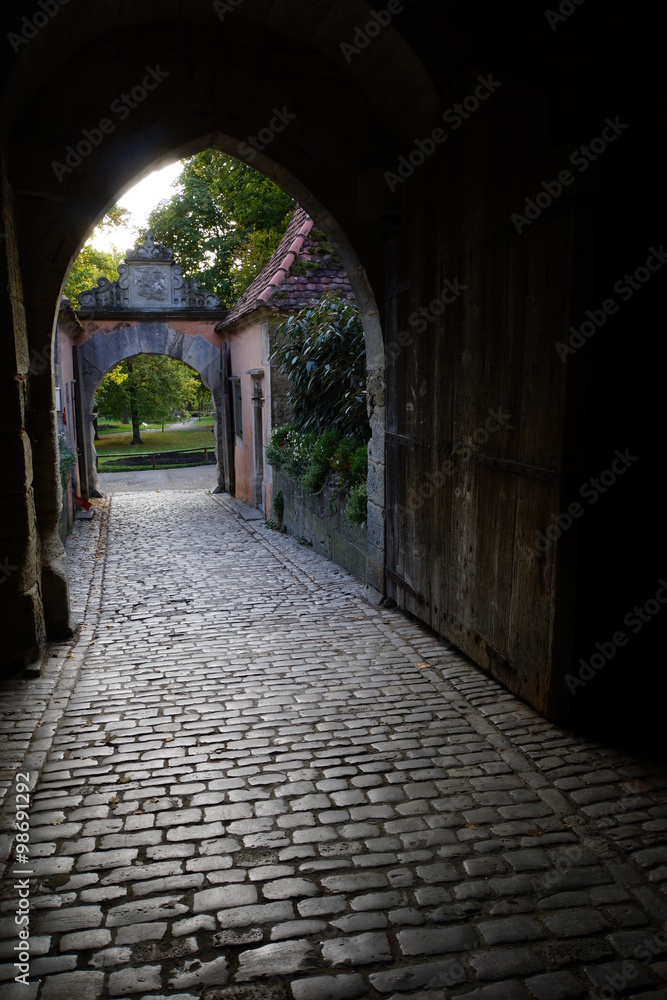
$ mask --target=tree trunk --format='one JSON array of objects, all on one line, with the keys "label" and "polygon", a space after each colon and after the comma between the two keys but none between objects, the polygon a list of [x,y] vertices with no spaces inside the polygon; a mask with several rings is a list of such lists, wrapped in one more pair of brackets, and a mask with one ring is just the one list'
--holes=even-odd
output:
[{"label": "tree trunk", "polygon": [[135,388],[132,379],[133,367],[131,361],[127,361],[127,370],[129,377],[130,408],[132,427],[132,436],[131,445],[143,444],[140,434],[140,426],[138,409],[137,404]]}]

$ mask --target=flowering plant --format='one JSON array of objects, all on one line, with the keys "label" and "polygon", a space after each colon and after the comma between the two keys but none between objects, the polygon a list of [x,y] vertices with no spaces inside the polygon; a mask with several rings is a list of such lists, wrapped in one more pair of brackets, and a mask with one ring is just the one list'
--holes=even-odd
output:
[{"label": "flowering plant", "polygon": [[268,464],[278,468],[284,466],[286,474],[296,477],[300,477],[308,467],[315,444],[316,438],[311,434],[304,434],[296,429],[293,425],[285,425],[273,431],[266,449],[266,457]]}]

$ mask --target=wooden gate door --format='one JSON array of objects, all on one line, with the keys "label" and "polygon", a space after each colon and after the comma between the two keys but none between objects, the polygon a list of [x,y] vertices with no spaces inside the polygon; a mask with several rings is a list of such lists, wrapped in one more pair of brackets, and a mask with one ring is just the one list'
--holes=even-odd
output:
[{"label": "wooden gate door", "polygon": [[216,396],[216,426],[218,458],[217,463],[218,484],[217,491],[235,495],[234,443],[230,383],[230,376],[231,370],[229,345],[223,341],[220,352],[220,376],[219,385]]},{"label": "wooden gate door", "polygon": [[461,137],[457,154],[434,166],[404,193],[401,222],[386,240],[387,482],[387,590],[397,603],[433,627],[538,710],[554,718],[566,718],[570,695],[563,678],[570,665],[574,619],[574,576],[577,542],[576,526],[544,547],[537,540],[571,500],[569,483],[575,481],[581,450],[567,451],[567,374],[553,347],[567,328],[573,293],[575,213],[564,208],[535,230],[519,234],[509,217],[535,182],[527,167],[521,177],[502,173],[497,154],[499,145],[525,142],[526,123],[508,118]]}]

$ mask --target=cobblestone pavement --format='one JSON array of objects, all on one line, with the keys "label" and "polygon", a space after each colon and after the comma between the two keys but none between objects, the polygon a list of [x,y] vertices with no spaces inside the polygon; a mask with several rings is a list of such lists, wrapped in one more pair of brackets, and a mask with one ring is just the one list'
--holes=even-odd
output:
[{"label": "cobblestone pavement", "polygon": [[167,491],[180,490],[191,491],[201,489],[212,491],[217,487],[217,473],[214,465],[181,468],[127,472],[100,473],[98,477],[99,486],[103,493],[111,495],[119,493],[169,490]]},{"label": "cobblestone pavement", "polygon": [[[361,585],[305,547],[236,516],[206,492],[124,494],[98,503],[94,521],[76,524],[70,544],[75,616],[83,623],[74,641],[53,647],[42,676],[2,685],[4,872],[0,921],[3,1000],[90,1000],[139,997],[217,1000],[354,1000],[358,998],[506,1000],[628,997],[645,1000],[667,997],[667,776],[659,766],[580,739],[547,723],[421,626],[400,614],[365,603]],[[16,983],[17,910],[24,883],[30,889],[30,985]],[[28,772],[32,789],[27,865],[21,865],[14,827],[18,775]]]}]

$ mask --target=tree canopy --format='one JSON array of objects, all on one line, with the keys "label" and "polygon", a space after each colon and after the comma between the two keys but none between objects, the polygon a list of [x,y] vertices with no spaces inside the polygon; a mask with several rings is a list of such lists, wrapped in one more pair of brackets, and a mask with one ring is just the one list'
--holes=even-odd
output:
[{"label": "tree canopy", "polygon": [[96,395],[97,408],[101,417],[120,420],[130,416],[133,424],[133,443],[140,443],[140,423],[145,422],[164,422],[168,420],[178,420],[187,414],[189,405],[195,404],[201,396],[202,391],[207,392],[202,385],[200,376],[182,363],[161,355],[140,355],[122,362],[104,377]]},{"label": "tree canopy", "polygon": [[97,227],[73,263],[66,282],[63,293],[72,303],[75,309],[78,308],[78,295],[84,291],[96,287],[98,278],[103,276],[114,282],[118,276],[117,269],[126,254],[115,247],[108,252],[95,247],[92,242],[98,233],[109,231],[123,224],[127,210],[115,205]]},{"label": "tree canopy", "polygon": [[222,307],[230,307],[264,267],[282,239],[294,208],[294,201],[270,180],[246,164],[210,148],[186,160],[181,174],[175,182],[179,189],[169,200],[161,202],[150,215],[147,228],[158,242],[173,249],[186,277],[199,279],[205,290],[219,294]]},{"label": "tree canopy", "polygon": [[[171,198],[163,201],[150,213],[142,238],[150,231],[156,241],[172,249],[186,277],[198,279],[205,290],[219,294],[222,307],[231,307],[268,262],[284,234],[294,209],[294,200],[270,180],[248,165],[210,148],[184,161],[182,172],[174,183],[175,191]],[[103,251],[93,246],[91,237],[73,264],[63,292],[77,308],[77,294],[96,286],[99,276],[116,281],[118,265],[126,255],[120,250]],[[122,223],[128,211],[116,205],[96,229],[96,233],[114,228]]]}]

